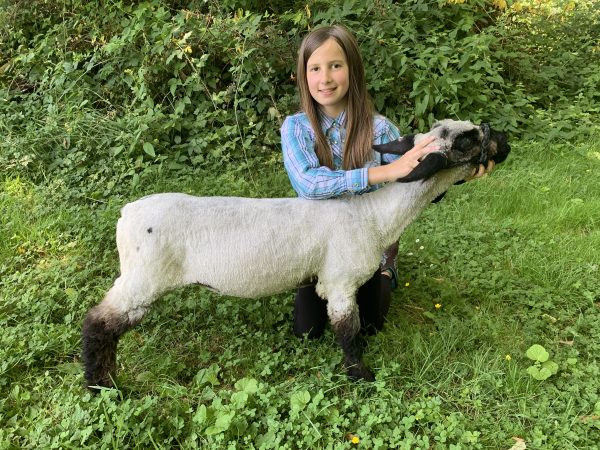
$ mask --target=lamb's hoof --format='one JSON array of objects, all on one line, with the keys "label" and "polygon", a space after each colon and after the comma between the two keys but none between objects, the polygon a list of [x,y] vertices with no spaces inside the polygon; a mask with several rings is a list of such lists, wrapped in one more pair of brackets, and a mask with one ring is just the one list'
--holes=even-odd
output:
[{"label": "lamb's hoof", "polygon": [[373,372],[369,369],[363,366],[352,366],[347,369],[347,373],[349,378],[355,380],[361,380],[370,382],[375,381],[375,376]]}]

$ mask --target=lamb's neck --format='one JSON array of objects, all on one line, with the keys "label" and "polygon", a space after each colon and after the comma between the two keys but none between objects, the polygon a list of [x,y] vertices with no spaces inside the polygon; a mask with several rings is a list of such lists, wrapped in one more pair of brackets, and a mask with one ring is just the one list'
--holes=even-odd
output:
[{"label": "lamb's neck", "polygon": [[391,183],[373,193],[363,196],[365,209],[364,214],[370,217],[383,249],[387,247],[397,240],[403,231],[420,213],[428,205],[439,195],[447,190],[455,183],[463,179],[471,173],[473,167],[467,166],[463,166],[441,171],[427,180],[408,183]]}]

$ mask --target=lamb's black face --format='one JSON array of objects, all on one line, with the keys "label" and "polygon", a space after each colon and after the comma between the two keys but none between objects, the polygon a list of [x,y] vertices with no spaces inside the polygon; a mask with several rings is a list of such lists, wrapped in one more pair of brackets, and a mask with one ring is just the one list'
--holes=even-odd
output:
[{"label": "lamb's black face", "polygon": [[404,182],[414,181],[428,178],[442,169],[463,164],[486,164],[491,160],[500,163],[506,159],[510,151],[506,136],[504,133],[493,130],[486,124],[478,126],[468,121],[458,121],[446,119],[435,123],[430,132],[426,134],[405,136],[395,141],[372,147],[378,152],[402,155],[414,147],[416,138],[423,138],[427,136],[434,136],[438,138],[437,142],[441,147],[440,151],[429,153],[412,172],[397,181]]},{"label": "lamb's black face", "polygon": [[450,164],[455,165],[462,163],[479,161],[482,149],[482,140],[479,128],[474,128],[468,131],[464,131],[454,137],[451,143],[451,147],[447,153],[448,160]]},{"label": "lamb's black face", "polygon": [[489,129],[489,136],[485,138],[485,129],[478,127],[467,131],[463,131],[454,137],[451,147],[447,154],[448,158],[449,164],[454,165],[469,162],[487,164],[488,160],[492,160],[496,163],[501,163],[506,159],[510,151],[506,136],[504,133]]},{"label": "lamb's black face", "polygon": [[506,136],[503,132],[491,131],[490,136],[490,157],[497,163],[501,163],[506,160],[511,149]]}]

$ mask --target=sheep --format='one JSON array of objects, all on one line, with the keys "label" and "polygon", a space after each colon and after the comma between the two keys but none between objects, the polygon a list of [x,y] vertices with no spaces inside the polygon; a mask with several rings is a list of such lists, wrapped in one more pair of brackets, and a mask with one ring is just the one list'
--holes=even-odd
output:
[{"label": "sheep", "polygon": [[120,336],[139,322],[157,298],[167,291],[190,284],[197,284],[224,295],[246,298],[255,298],[286,292],[310,280],[316,281],[317,294],[327,301],[327,311],[336,339],[342,350],[345,370],[351,379],[374,380],[374,374],[363,362],[359,334],[360,325],[355,293],[378,268],[384,250],[397,241],[402,232],[433,199],[470,174],[475,166],[491,159],[498,163],[505,159],[511,149],[504,134],[464,121],[443,120],[435,124],[429,133],[405,137],[373,148],[377,152],[402,154],[426,136],[435,135],[441,147],[439,151],[428,154],[412,173],[371,193],[317,201],[298,198],[279,198],[259,199],[228,197],[197,197],[181,193],[166,193],[147,196],[124,206],[115,230],[121,272],[101,303],[91,308],[85,317],[82,330],[82,357],[87,388],[113,387],[116,368],[116,351]]}]

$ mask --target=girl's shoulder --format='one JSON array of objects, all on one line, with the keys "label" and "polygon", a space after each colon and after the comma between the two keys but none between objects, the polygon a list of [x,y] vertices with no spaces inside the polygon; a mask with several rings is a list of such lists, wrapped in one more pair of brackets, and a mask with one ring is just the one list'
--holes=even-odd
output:
[{"label": "girl's shoulder", "polygon": [[302,135],[306,134],[312,138],[314,137],[314,132],[311,125],[307,115],[303,112],[300,112],[293,114],[286,117],[281,127],[281,134],[292,133],[295,135]]},{"label": "girl's shoulder", "polygon": [[297,112],[297,113],[289,115],[286,117],[283,124],[284,126],[288,125],[302,125],[311,127],[310,126],[310,122],[307,115],[303,112]]},{"label": "girl's shoulder", "polygon": [[396,125],[395,125],[388,119],[384,116],[380,114],[375,114],[374,117],[373,132],[375,140],[376,139],[384,135],[397,134],[399,135],[399,131]]}]

